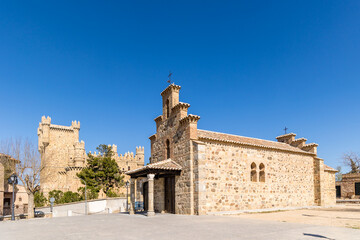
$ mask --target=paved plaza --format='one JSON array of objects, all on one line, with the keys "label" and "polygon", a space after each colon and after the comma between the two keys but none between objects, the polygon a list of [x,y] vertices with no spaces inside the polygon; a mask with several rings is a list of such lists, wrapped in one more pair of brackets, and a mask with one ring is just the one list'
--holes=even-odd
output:
[{"label": "paved plaza", "polygon": [[30,240],[49,239],[53,240],[60,239],[65,239],[69,240],[78,239],[84,239],[88,240],[95,239],[184,239],[250,239],[254,240],[259,239],[274,239],[278,240],[285,239],[307,239],[320,240],[329,239],[360,240],[360,230],[349,228],[335,227],[272,221],[266,220],[250,219],[242,217],[218,216],[196,216],[174,215],[167,214],[154,216],[149,218],[141,215],[118,214],[97,215],[25,220],[13,222],[0,222],[0,240],[15,239]]}]

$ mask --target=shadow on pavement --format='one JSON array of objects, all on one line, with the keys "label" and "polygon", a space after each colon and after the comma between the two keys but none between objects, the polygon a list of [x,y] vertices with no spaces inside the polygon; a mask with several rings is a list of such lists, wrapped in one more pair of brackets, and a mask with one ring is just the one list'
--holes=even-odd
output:
[{"label": "shadow on pavement", "polygon": [[336,239],[329,238],[322,235],[315,234],[303,233],[303,235],[308,236],[314,237],[317,238],[326,239],[330,240],[334,240]]}]

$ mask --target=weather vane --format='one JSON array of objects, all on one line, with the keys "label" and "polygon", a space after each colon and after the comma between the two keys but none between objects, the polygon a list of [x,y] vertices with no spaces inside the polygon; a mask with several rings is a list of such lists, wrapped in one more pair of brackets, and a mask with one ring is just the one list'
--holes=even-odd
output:
[{"label": "weather vane", "polygon": [[170,71],[169,72],[168,78],[167,82],[170,83],[171,83],[172,79],[171,78],[173,73]]},{"label": "weather vane", "polygon": [[284,129],[282,129],[286,132],[284,133],[287,134],[288,127],[287,129],[286,125]]}]

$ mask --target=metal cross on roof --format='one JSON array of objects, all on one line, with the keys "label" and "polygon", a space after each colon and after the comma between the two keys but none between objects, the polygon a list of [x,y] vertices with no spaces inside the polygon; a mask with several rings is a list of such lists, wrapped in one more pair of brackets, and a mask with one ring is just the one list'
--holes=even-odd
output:
[{"label": "metal cross on roof", "polygon": [[288,127],[287,129],[286,125],[284,129],[285,133],[286,135],[287,133]]},{"label": "metal cross on roof", "polygon": [[171,78],[173,73],[170,71],[169,72],[168,78],[167,82],[170,83],[171,83],[172,78],[171,80]]}]

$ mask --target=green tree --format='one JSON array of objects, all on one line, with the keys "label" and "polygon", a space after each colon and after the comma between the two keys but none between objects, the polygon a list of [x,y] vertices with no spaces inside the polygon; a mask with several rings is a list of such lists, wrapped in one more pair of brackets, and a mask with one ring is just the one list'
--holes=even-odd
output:
[{"label": "green tree", "polygon": [[114,153],[113,152],[111,146],[106,145],[104,144],[100,144],[96,149],[98,150],[101,155],[105,157],[109,157],[112,158]]},{"label": "green tree", "polygon": [[110,146],[102,144],[96,149],[101,153],[97,156],[90,154],[88,154],[87,167],[81,170],[82,171],[76,175],[81,179],[83,184],[86,182],[87,186],[94,191],[98,192],[102,189],[109,197],[109,195],[113,196],[114,194],[111,190],[116,187],[120,187],[124,185],[123,176],[116,162],[113,158],[113,153]]},{"label": "green tree", "polygon": [[43,193],[44,192],[37,191],[36,193],[35,191],[34,197],[34,201],[35,207],[41,207],[45,206],[45,205],[47,202],[47,200]]},{"label": "green tree", "polygon": [[339,172],[336,172],[335,177],[336,181],[341,181],[342,179],[342,170],[341,166],[339,166],[335,169]]},{"label": "green tree", "polygon": [[[97,190],[95,188],[91,187],[87,187],[87,199],[89,200],[93,199],[97,199],[99,194]],[[85,199],[85,187],[81,187],[79,188],[78,189],[79,194],[80,192],[81,200],[83,200]]]},{"label": "green tree", "polygon": [[109,189],[106,193],[107,197],[119,197],[119,193],[118,195],[117,193],[112,191],[112,189]]},{"label": "green tree", "polygon": [[53,203],[58,204],[64,203],[62,202],[62,198],[64,194],[61,190],[53,190],[49,192],[48,199],[50,203],[50,198],[52,198],[52,196],[55,200],[55,202]]},{"label": "green tree", "polygon": [[80,194],[75,192],[69,191],[68,191],[64,193],[61,199],[62,204],[63,203],[67,203],[76,202],[82,200]]}]

